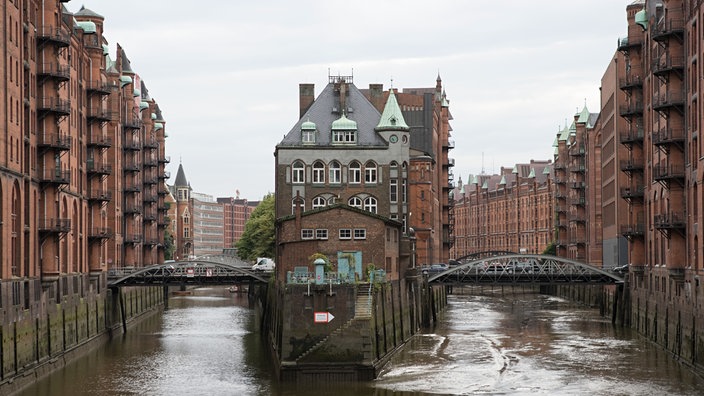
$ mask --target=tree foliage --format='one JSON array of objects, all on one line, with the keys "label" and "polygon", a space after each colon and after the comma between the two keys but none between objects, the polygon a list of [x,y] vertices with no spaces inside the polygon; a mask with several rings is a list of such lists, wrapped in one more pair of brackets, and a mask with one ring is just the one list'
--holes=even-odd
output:
[{"label": "tree foliage", "polygon": [[255,208],[246,224],[242,237],[237,243],[238,255],[242,260],[254,260],[258,257],[268,257],[273,258],[275,253],[275,205],[274,195],[270,193],[265,196],[257,207]]},{"label": "tree foliage", "polygon": [[542,253],[542,254],[555,255],[556,253],[556,244],[553,242],[551,242]]}]

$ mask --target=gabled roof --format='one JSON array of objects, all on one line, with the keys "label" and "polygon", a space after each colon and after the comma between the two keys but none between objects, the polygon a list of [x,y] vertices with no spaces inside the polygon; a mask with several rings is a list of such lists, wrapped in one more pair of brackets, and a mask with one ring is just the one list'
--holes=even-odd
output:
[{"label": "gabled roof", "polygon": [[387,146],[387,142],[378,135],[374,129],[379,122],[381,115],[376,109],[354,84],[350,83],[348,87],[348,95],[346,99],[346,109],[339,109],[339,104],[334,91],[335,83],[329,83],[323,90],[306,112],[285,136],[276,147],[290,147],[303,146],[301,132],[302,123],[310,121],[314,122],[317,127],[318,133],[314,144],[308,144],[304,146],[331,146],[331,130],[332,124],[343,116],[357,123],[357,141],[356,146]]}]

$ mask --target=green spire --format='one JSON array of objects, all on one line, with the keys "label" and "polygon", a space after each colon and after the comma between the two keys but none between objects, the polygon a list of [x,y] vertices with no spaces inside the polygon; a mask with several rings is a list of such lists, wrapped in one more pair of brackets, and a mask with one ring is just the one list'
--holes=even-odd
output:
[{"label": "green spire", "polygon": [[394,91],[390,89],[388,98],[379,122],[375,129],[376,131],[385,130],[392,130],[409,131],[410,129],[405,121],[395,96]]}]

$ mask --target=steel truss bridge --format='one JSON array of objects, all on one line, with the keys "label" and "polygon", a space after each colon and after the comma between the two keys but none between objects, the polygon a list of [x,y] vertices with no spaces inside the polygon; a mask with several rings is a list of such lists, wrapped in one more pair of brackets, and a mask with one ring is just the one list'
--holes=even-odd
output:
[{"label": "steel truss bridge", "polygon": [[619,274],[583,263],[565,258],[549,255],[523,254],[506,254],[502,251],[500,255],[478,254],[480,258],[466,256],[457,261],[461,263],[443,272],[428,273],[428,282],[452,285],[491,285],[495,284],[518,285],[546,285],[579,284],[589,285],[602,284],[620,284],[625,281]]},{"label": "steel truss bridge", "polygon": [[161,264],[130,270],[112,270],[108,272],[108,287],[139,286],[156,286],[160,285],[167,286],[196,285],[233,285],[254,282],[268,283],[271,274],[251,270],[251,265],[236,259],[228,259],[214,256],[207,258]]}]

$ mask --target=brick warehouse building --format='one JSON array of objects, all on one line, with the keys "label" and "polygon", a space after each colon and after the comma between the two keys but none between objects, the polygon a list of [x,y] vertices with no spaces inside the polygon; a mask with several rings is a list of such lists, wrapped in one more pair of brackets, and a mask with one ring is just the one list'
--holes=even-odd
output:
[{"label": "brick warehouse building", "polygon": [[[300,84],[300,119],[276,147],[275,209],[277,221],[277,269],[280,279],[285,279],[284,274],[308,263],[285,260],[281,243],[286,222],[282,219],[299,211],[304,213],[332,205],[343,204],[386,218],[403,226],[406,222],[408,210],[407,194],[404,187],[407,186],[410,145],[410,129],[406,123],[394,95],[389,95],[382,115],[353,84],[351,76],[330,76],[329,83],[316,99],[314,97],[312,84]],[[366,265],[373,259],[386,263],[387,257],[373,257],[369,243],[366,249],[352,253],[361,253],[360,261]],[[376,243],[383,240],[383,235],[366,235],[367,240]],[[327,239],[334,236],[322,235],[322,229],[311,237],[318,239]],[[338,252],[321,252],[334,259]],[[302,232],[297,239],[304,241],[309,237]],[[399,268],[399,262],[390,262],[391,268]],[[380,262],[374,262],[375,266],[380,267]]]},{"label": "brick warehouse building", "polygon": [[113,268],[136,267],[163,262],[163,244],[166,210],[163,199],[167,189],[160,187],[165,177],[165,123],[157,103],[149,96],[144,83],[132,69],[123,49],[119,47],[114,61],[109,55],[103,28],[104,18],[85,8],[72,15],[59,1],[14,1],[5,3],[3,29],[7,38],[3,43],[6,60],[3,64],[5,80],[3,121],[5,150],[0,155],[0,187],[1,215],[0,252],[3,302],[38,299],[41,295],[40,281],[49,298],[59,300],[61,296],[93,288],[100,289],[106,271]]},{"label": "brick warehouse building", "polygon": [[360,90],[353,84],[351,76],[330,76],[329,83],[316,100],[312,84],[300,84],[300,120],[277,147],[276,206],[276,218],[293,214],[297,202],[303,211],[340,203],[369,211],[400,222],[405,236],[413,227],[416,240],[418,263],[423,264],[448,260],[452,239],[450,194],[452,161],[447,157],[451,147],[448,103],[438,76],[435,88],[404,90],[401,94],[395,89],[384,92],[382,84],[370,84],[369,89]]},{"label": "brick warehouse building", "polygon": [[[447,263],[450,257],[450,250],[455,240],[455,220],[452,193],[454,186],[454,159],[449,157],[450,150],[454,148],[454,141],[451,136],[452,129],[450,125],[452,118],[449,108],[449,101],[446,96],[440,76],[437,76],[435,87],[423,88],[405,88],[400,91],[393,89],[402,114],[410,129],[410,161],[407,185],[408,206],[407,226],[414,229],[417,260],[419,264]],[[370,84],[368,89],[361,90],[374,106],[381,112],[390,92],[385,91],[382,84]]]},{"label": "brick warehouse building", "polygon": [[518,253],[542,253],[553,240],[554,209],[553,202],[554,185],[552,172],[553,168],[551,161],[532,161],[526,164],[517,164],[511,168],[501,168],[499,175],[471,175],[467,184],[463,184],[461,178],[454,193],[455,231],[455,243],[451,251],[452,258],[460,258],[471,254],[488,251],[508,251]]}]

